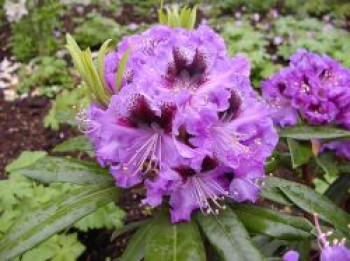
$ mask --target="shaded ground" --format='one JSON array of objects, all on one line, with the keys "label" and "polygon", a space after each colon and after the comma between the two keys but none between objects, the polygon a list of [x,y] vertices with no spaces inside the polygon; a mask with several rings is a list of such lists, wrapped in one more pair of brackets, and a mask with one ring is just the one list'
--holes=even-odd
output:
[{"label": "shaded ground", "polygon": [[25,150],[43,150],[47,151],[63,140],[72,136],[75,132],[66,127],[64,127],[58,132],[50,130],[44,128],[43,123],[44,118],[50,108],[50,103],[49,99],[41,97],[34,97],[8,102],[4,100],[2,95],[0,92],[0,174],[0,178],[3,178],[5,174],[4,169],[7,164],[20,155],[21,152]]}]

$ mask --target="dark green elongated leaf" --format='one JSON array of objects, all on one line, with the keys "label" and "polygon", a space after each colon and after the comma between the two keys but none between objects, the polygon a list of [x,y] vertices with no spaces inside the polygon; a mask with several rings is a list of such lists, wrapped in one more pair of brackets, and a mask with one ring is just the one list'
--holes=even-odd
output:
[{"label": "dark green elongated leaf", "polygon": [[254,245],[245,228],[232,209],[226,209],[216,216],[210,215],[212,216],[197,215],[197,219],[205,235],[208,239],[210,243],[215,249],[219,255],[223,260],[229,261],[233,260],[238,261],[244,261],[248,260],[253,261],[260,261],[264,258]]},{"label": "dark green elongated leaf", "polygon": [[311,245],[311,241],[309,240],[297,240],[299,241],[291,242],[289,243],[289,247],[299,253],[299,261],[309,261],[310,255]]},{"label": "dark green elongated leaf", "polygon": [[149,235],[146,250],[145,261],[156,261],[160,260],[165,261],[202,261],[206,260],[204,247],[202,241],[197,225],[194,221],[172,224],[169,219],[167,211],[158,214],[154,221],[154,225],[152,230],[152,234]]},{"label": "dark green elongated leaf", "polygon": [[312,156],[312,152],[311,145],[309,144],[296,141],[294,139],[288,138],[287,139],[287,140],[290,152],[292,163],[293,169],[294,169],[308,162],[311,156]]},{"label": "dark green elongated leaf", "polygon": [[282,191],[295,205],[304,210],[310,213],[317,213],[321,219],[326,221],[335,226],[336,229],[340,231],[345,235],[350,236],[347,226],[350,222],[350,216],[341,209],[339,208],[325,196],[318,193],[312,189],[304,185],[286,180],[274,177],[269,177],[264,180],[270,186],[274,186],[282,190]]},{"label": "dark green elongated leaf", "polygon": [[350,136],[350,131],[347,131],[339,128],[323,126],[319,127],[320,126],[294,126],[296,127],[291,127],[285,128],[280,130],[279,133],[281,137],[291,138],[300,140],[321,139],[330,139],[345,138],[349,138]]},{"label": "dark green elongated leaf", "polygon": [[319,165],[323,170],[328,177],[333,177],[338,175],[339,173],[339,171],[336,162],[335,156],[330,153],[322,153],[322,154],[315,158],[317,165]]},{"label": "dark green elongated leaf", "polygon": [[146,244],[148,241],[148,237],[155,225],[153,221],[151,221],[144,226],[139,229],[133,236],[127,246],[127,247],[119,261],[139,261],[144,257],[145,253]]},{"label": "dark green elongated leaf", "polygon": [[279,212],[264,208],[250,205],[239,205],[234,208],[234,211],[241,221],[249,231],[254,233],[265,234],[277,239],[288,240],[297,240],[301,239],[310,238],[314,236],[311,232],[313,228],[312,224],[305,219],[304,218],[287,215]]},{"label": "dark green elongated leaf", "polygon": [[288,245],[289,242],[287,241],[277,240],[265,235],[257,235],[253,237],[252,238],[252,239],[255,244],[258,248],[261,253],[266,256],[272,256],[281,246]]},{"label": "dark green elongated leaf", "polygon": [[292,202],[285,196],[281,190],[275,187],[271,186],[269,186],[269,184],[265,182],[266,183],[262,188],[260,194],[260,196],[274,202],[280,203],[280,204],[289,206],[293,205],[293,202]]},{"label": "dark green elongated leaf", "polygon": [[72,152],[77,151],[82,152],[86,152],[90,154],[93,152],[93,147],[91,143],[86,135],[81,135],[67,140],[61,143],[55,147],[52,151],[55,152]]},{"label": "dark green elongated leaf", "polygon": [[17,221],[7,234],[3,238],[0,242],[0,260],[9,260],[23,253],[54,234],[70,226],[77,221],[87,215],[104,205],[114,200],[117,200],[119,196],[119,192],[115,187],[97,186],[89,186],[80,188],[67,195],[45,205],[42,208],[27,214]]},{"label": "dark green elongated leaf", "polygon": [[108,174],[108,170],[103,169],[97,165],[82,161],[71,159],[59,157],[51,157],[47,156],[38,160],[33,164],[25,168],[21,169],[17,169],[15,172],[44,183],[61,182],[65,182],[77,184],[106,184],[113,184],[113,178]]},{"label": "dark green elongated leaf", "polygon": [[348,191],[350,187],[350,173],[348,174],[344,174],[338,177],[331,185],[324,194],[335,203],[339,205],[340,204],[348,197],[350,197]]}]

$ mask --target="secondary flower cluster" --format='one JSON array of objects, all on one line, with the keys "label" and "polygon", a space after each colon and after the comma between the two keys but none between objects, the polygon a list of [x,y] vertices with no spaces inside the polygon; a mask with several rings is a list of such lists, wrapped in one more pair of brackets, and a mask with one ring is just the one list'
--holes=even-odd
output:
[{"label": "secondary flower cluster", "polygon": [[[258,97],[252,88],[249,80],[250,66],[245,57],[239,55],[233,58],[228,58],[223,39],[207,26],[201,26],[191,31],[180,28],[173,29],[167,26],[155,26],[142,34],[124,38],[116,51],[108,54],[105,60],[105,81],[113,94],[108,108],[104,109],[95,104],[91,104],[84,121],[87,133],[94,144],[97,158],[102,166],[109,166],[118,186],[127,188],[143,183],[146,188],[146,197],[142,203],[154,206],[160,205],[165,197],[170,201],[172,222],[176,222],[190,219],[192,210],[199,208],[205,213],[217,213],[220,208],[224,208],[223,200],[226,196],[238,201],[256,201],[263,176],[266,157],[270,156],[278,138],[268,114],[267,106]],[[121,90],[117,93],[115,84],[118,65],[124,53],[131,50],[123,76]]]},{"label": "secondary flower cluster", "polygon": [[[276,124],[283,127],[289,125],[296,125],[299,117],[312,125],[335,124],[350,130],[350,70],[343,67],[336,61],[325,55],[320,55],[299,49],[291,58],[289,67],[283,69],[266,81],[262,83],[262,89],[263,95],[270,107],[271,116]],[[350,142],[335,142],[327,144],[324,148],[335,149],[337,153],[350,159]]]},{"label": "secondary flower cluster", "polygon": [[[334,240],[332,245],[328,240],[328,236],[332,233],[323,233],[322,231],[316,213],[314,216],[318,242],[319,247],[321,251],[320,256],[320,261],[350,261],[350,250],[345,245],[345,239],[339,242],[338,240]],[[283,261],[299,261],[299,253],[293,250],[289,250],[283,257]]]}]

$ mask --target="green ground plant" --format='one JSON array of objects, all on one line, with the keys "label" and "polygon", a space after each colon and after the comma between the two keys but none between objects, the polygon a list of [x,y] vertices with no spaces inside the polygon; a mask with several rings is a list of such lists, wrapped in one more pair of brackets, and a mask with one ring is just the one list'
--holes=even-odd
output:
[{"label": "green ground plant", "polygon": [[45,127],[57,130],[59,129],[60,124],[65,123],[75,126],[77,126],[76,113],[80,111],[88,104],[88,100],[85,89],[81,87],[82,88],[77,88],[71,91],[65,91],[58,95],[53,102],[50,110],[46,116],[44,122]]},{"label": "green ground plant", "polygon": [[108,18],[104,17],[98,13],[89,13],[86,18],[77,18],[76,21],[79,25],[74,31],[74,36],[78,43],[84,48],[91,46],[96,46],[101,44],[105,40],[105,36],[108,35],[113,37],[115,41],[120,40],[122,28],[115,20]]},{"label": "green ground plant", "polygon": [[305,48],[311,51],[327,54],[342,62],[346,66],[350,66],[350,60],[349,56],[343,54],[350,53],[350,33],[344,30],[336,28],[330,24],[325,24],[316,19],[312,18],[298,20],[290,16],[286,17],[281,17],[274,22],[272,34],[274,35],[283,36],[284,41],[278,48],[277,53],[286,60],[299,48]]},{"label": "green ground plant", "polygon": [[72,77],[67,68],[67,64],[65,60],[53,57],[54,56],[44,56],[33,60],[31,62],[28,66],[21,68],[19,72],[19,83],[16,87],[17,92],[21,94],[26,93],[30,93],[34,91],[37,91],[39,95],[43,95],[45,96],[52,97],[64,89],[71,89],[73,86],[73,82]]},{"label": "green ground plant", "polygon": [[54,31],[61,29],[61,24],[58,17],[62,14],[63,9],[63,5],[56,1],[52,0],[47,1],[43,1],[41,5],[37,6],[30,10],[28,15],[24,16],[20,21],[12,23],[11,26],[12,35],[10,45],[12,53],[15,55],[17,60],[24,62],[28,62],[32,59],[38,56],[45,56],[54,54],[60,45],[54,35]]},{"label": "green ground plant", "polygon": [[[51,171],[55,168],[57,173],[64,172],[66,168],[75,168],[76,172],[71,175],[79,175],[79,172],[85,172],[87,167],[78,161],[72,161],[68,159],[58,159],[54,157],[48,157],[46,152],[40,151],[33,152],[25,151],[14,161],[5,168],[9,175],[8,179],[0,183],[0,221],[1,225],[0,232],[0,239],[13,225],[18,218],[24,216],[29,212],[41,207],[53,200],[57,199],[70,192],[82,186],[63,183],[53,183],[48,186],[42,183],[38,183],[26,177],[22,169],[31,165],[39,167],[42,162],[50,162],[50,167]],[[66,230],[49,238],[34,248],[28,251],[20,258],[15,260],[34,260],[38,261],[51,260],[76,260],[82,253],[85,249],[84,245],[77,239],[77,233]],[[125,213],[113,203],[109,203],[96,211],[80,220],[72,226],[80,231],[85,232],[91,229],[98,229],[102,228],[113,229],[121,228]],[[47,171],[44,167],[43,172]]]},{"label": "green ground plant", "polygon": [[272,63],[271,56],[266,49],[269,43],[265,33],[263,31],[253,27],[247,19],[243,19],[242,21],[236,21],[233,19],[227,19],[223,22],[221,18],[219,21],[212,20],[213,24],[216,24],[227,46],[229,54],[232,56],[238,53],[243,53],[248,57],[252,65],[252,79],[254,86],[258,86],[261,79],[271,75],[278,67]]}]

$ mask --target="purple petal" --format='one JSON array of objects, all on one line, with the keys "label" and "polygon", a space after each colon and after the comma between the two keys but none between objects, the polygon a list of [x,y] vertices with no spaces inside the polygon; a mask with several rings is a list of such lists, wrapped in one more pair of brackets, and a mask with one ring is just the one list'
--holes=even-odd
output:
[{"label": "purple petal", "polygon": [[320,261],[350,261],[350,250],[348,249],[343,245],[337,244],[339,245],[331,246],[325,246],[322,250],[321,254]]},{"label": "purple petal", "polygon": [[299,259],[299,253],[293,250],[289,250],[289,251],[285,253],[283,257],[283,261],[298,261]]}]

